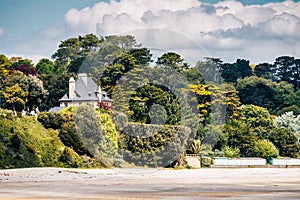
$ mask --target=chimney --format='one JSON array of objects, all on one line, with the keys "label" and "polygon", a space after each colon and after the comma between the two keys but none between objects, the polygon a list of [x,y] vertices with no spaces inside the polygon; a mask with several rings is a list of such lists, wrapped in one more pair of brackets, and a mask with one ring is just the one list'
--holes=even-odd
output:
[{"label": "chimney", "polygon": [[80,73],[79,72],[78,77],[82,79],[85,85],[87,86],[87,74],[85,73]]},{"label": "chimney", "polygon": [[70,77],[69,82],[69,99],[71,99],[75,98],[75,79],[72,77]]}]

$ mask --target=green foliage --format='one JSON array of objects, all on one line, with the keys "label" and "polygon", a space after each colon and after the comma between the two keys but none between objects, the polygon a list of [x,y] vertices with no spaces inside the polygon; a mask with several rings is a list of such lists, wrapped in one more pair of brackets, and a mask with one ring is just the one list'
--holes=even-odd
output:
[{"label": "green foliage", "polygon": [[[7,77],[1,86],[2,92],[6,102],[5,108],[21,111],[26,107],[25,111],[31,111],[36,108],[40,106],[40,105],[47,95],[47,91],[44,89],[42,81],[35,76],[26,76],[20,72],[14,72]],[[18,106],[18,108],[14,108],[14,106]],[[13,104],[16,103],[16,105]]]},{"label": "green foliage", "polygon": [[27,117],[17,118],[13,116],[9,117],[8,116],[0,115],[0,168],[36,167],[53,166],[51,167],[60,166],[66,166],[64,162],[58,161],[61,154],[61,148],[64,146],[60,140],[58,136],[58,132],[50,129],[48,130],[43,127],[36,119],[35,117]]},{"label": "green foliage", "polygon": [[219,58],[214,58],[206,57],[204,61],[200,62],[200,61],[196,64],[195,68],[197,69],[199,74],[198,76],[203,78],[203,80],[202,84],[206,83],[207,84],[216,84],[220,85],[221,83],[221,76],[220,69],[222,62]]},{"label": "green foliage", "polygon": [[278,149],[281,156],[290,157],[298,157],[300,154],[300,145],[296,142],[298,142],[298,140],[294,133],[289,129],[284,127],[281,127],[279,128],[276,127],[273,129],[267,134],[266,139],[267,139],[273,143]]},{"label": "green foliage", "polygon": [[254,143],[253,152],[253,153],[255,157],[259,157],[268,159],[273,158],[277,158],[279,156],[279,152],[275,145],[271,142],[269,140],[263,139],[265,140],[259,140]]},{"label": "green foliage", "polygon": [[129,52],[135,59],[136,60],[136,64],[139,65],[146,65],[144,66],[151,64],[149,63],[153,61],[151,59],[152,55],[153,54],[151,54],[149,49],[145,48],[133,48],[135,49],[130,49]]},{"label": "green foliage", "polygon": [[38,116],[38,120],[41,124],[42,123],[45,128],[60,129],[62,126],[67,120],[62,114],[54,112],[50,112],[46,113],[47,112],[41,112]]},{"label": "green foliage", "polygon": [[254,144],[258,139],[258,135],[253,130],[250,126],[250,125],[244,122],[236,120],[231,120],[225,125],[223,130],[225,135],[227,136],[227,143],[230,147],[239,149],[242,156],[246,157],[253,156],[253,150]]},{"label": "green foliage", "polygon": [[79,135],[78,136],[76,125],[73,123],[75,122],[68,122],[63,124],[61,129],[59,133],[59,137],[65,146],[72,147],[76,153],[80,154],[78,155],[83,155],[86,153],[87,153],[84,145]]},{"label": "green foliage", "polygon": [[59,106],[59,104],[58,100],[63,97],[66,92],[68,89],[69,79],[69,75],[67,74],[55,75],[57,74],[44,74],[38,77],[42,78],[41,79],[43,83],[44,88],[48,91],[48,94],[46,98],[40,105],[40,109],[43,111],[47,111],[51,108],[58,106]]},{"label": "green foliage", "polygon": [[149,123],[156,124],[161,124],[176,125],[180,120],[180,116],[181,114],[180,109],[180,105],[177,98],[173,93],[169,92],[167,88],[162,86],[150,85],[145,85],[142,87],[137,89],[135,93],[132,96],[129,103],[130,106],[129,111],[133,120],[133,121],[137,122],[151,124]]},{"label": "green foliage", "polygon": [[243,107],[241,112],[242,116],[242,118],[241,118],[244,122],[249,124],[251,128],[263,127],[267,127],[265,128],[271,127],[273,126],[273,122],[271,118],[270,114],[266,108],[265,110],[265,108],[253,105],[247,105]]},{"label": "green foliage", "polygon": [[206,167],[211,167],[212,163],[213,163],[213,159],[210,157],[201,157],[200,160],[201,167],[208,168]]},{"label": "green foliage", "polygon": [[222,64],[220,67],[221,75],[224,81],[227,82],[234,83],[236,82],[238,78],[242,78],[253,75],[252,74],[252,70],[249,64],[249,61],[242,59],[237,59],[237,61],[236,62],[231,64],[227,63]]},{"label": "green foliage", "polygon": [[[101,112],[100,110],[100,117],[101,127],[103,134],[105,138],[105,143],[109,149],[106,153],[108,155],[114,155],[117,153],[118,145],[118,138],[117,140],[118,134],[116,128],[111,119],[109,113]],[[105,148],[102,149],[105,150]]]},{"label": "green foliage", "polygon": [[295,97],[293,86],[284,82],[275,83],[270,80],[253,76],[250,77],[247,77],[243,79],[238,79],[236,88],[239,96],[243,104],[252,104],[263,107],[267,108],[271,113],[275,113],[284,107],[291,106]]},{"label": "green foliage", "polygon": [[103,135],[100,124],[100,119],[98,115],[96,114],[94,106],[91,104],[81,104],[75,111],[73,117],[77,128],[77,132],[82,141],[85,145],[89,152],[93,155],[95,155],[95,150],[101,139],[103,139]]},{"label": "green foliage", "polygon": [[158,58],[156,63],[157,65],[157,67],[168,67],[178,71],[179,72],[183,71],[189,68],[188,64],[183,62],[183,58],[178,54],[173,52],[169,52],[162,55],[162,56]]},{"label": "green foliage", "polygon": [[240,157],[240,152],[239,148],[233,148],[228,146],[224,146],[222,149],[222,153],[223,152],[225,157],[231,158],[235,158]]},{"label": "green foliage", "polygon": [[193,142],[189,149],[187,151],[188,153],[193,154],[199,154],[201,150],[201,141],[199,140],[193,140]]},{"label": "green foliage", "polygon": [[39,75],[46,74],[52,74],[56,73],[56,70],[53,62],[50,60],[46,58],[41,58],[43,59],[40,59],[38,63],[36,65],[37,72]]},{"label": "green foliage", "polygon": [[64,147],[64,148],[60,157],[59,156],[59,161],[60,161],[67,164],[66,167],[71,167],[75,168],[80,167],[83,161],[82,157],[79,156],[72,148],[68,147]]},{"label": "green foliage", "polygon": [[27,101],[28,92],[26,92],[17,84],[15,85],[6,87],[2,94],[5,99],[5,107],[10,109],[16,112],[22,112],[22,111],[25,107],[25,105]]},{"label": "green foliage", "polygon": [[284,114],[288,112],[292,112],[296,115],[300,115],[300,107],[296,105],[292,105],[292,106],[285,107],[278,111],[277,111],[276,115],[278,116]]},{"label": "green foliage", "polygon": [[273,80],[275,79],[274,75],[272,71],[272,64],[266,63],[262,63],[257,65],[256,65],[254,69],[254,74],[258,77],[264,78],[267,79]]},{"label": "green foliage", "polygon": [[[241,104],[237,95],[237,91],[235,90],[233,86],[226,84],[224,89],[218,85],[210,84],[199,84],[197,85],[190,85],[189,88],[190,92],[194,92],[196,94],[197,100],[198,105],[197,106],[200,115],[200,119],[206,123],[210,123],[209,119],[211,118],[212,109],[214,109],[215,124],[218,120],[220,121],[224,120],[224,116],[227,120],[229,119],[238,117],[240,112],[240,104]],[[215,116],[220,116],[218,117]]]},{"label": "green foliage", "polygon": [[300,88],[300,82],[299,84],[300,76],[299,71],[300,63],[300,59],[295,59],[294,57],[286,56],[281,56],[277,58],[276,57],[274,64],[273,66],[272,64],[272,71],[275,77],[275,80],[278,81],[284,81],[293,85],[295,89],[296,88]]},{"label": "green foliage", "polygon": [[144,124],[128,123],[126,128],[120,133],[119,144],[120,151],[121,151],[125,161],[132,163],[138,166],[146,166],[155,167],[160,166],[165,167],[171,165],[178,157],[181,153],[185,151],[188,139],[191,133],[189,128],[184,126],[172,126],[150,125]]}]

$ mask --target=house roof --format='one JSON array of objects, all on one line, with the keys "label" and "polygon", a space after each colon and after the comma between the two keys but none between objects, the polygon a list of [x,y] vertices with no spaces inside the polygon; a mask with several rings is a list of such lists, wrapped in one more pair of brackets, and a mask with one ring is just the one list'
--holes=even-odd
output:
[{"label": "house roof", "polygon": [[101,91],[101,88],[94,82],[92,78],[86,76],[88,75],[85,74],[79,74],[77,81],[75,83],[75,97],[71,99],[69,97],[69,92],[68,92],[58,101],[99,101],[98,93],[101,92],[102,97],[102,101],[113,101],[106,95],[108,94],[104,91]]}]

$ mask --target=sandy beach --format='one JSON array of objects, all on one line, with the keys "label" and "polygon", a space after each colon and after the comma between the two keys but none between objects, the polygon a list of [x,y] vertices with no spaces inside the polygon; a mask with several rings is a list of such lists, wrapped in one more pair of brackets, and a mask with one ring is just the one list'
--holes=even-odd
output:
[{"label": "sandy beach", "polygon": [[23,169],[0,170],[0,199],[23,199],[119,199],[300,199],[300,168],[250,168],[228,169],[219,169],[215,168],[209,169],[179,170],[163,169],[78,169],[54,168],[29,168]]}]

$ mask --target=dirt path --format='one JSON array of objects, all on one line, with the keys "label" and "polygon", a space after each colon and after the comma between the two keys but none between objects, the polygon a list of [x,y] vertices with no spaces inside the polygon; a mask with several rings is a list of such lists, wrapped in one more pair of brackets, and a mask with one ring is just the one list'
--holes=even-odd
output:
[{"label": "dirt path", "polygon": [[72,169],[50,168],[32,168],[28,169],[0,170],[0,199],[104,199],[300,199],[300,168],[294,168],[286,169],[278,168],[254,168],[232,169],[208,169],[186,170],[146,169],[94,169],[90,170]]}]

